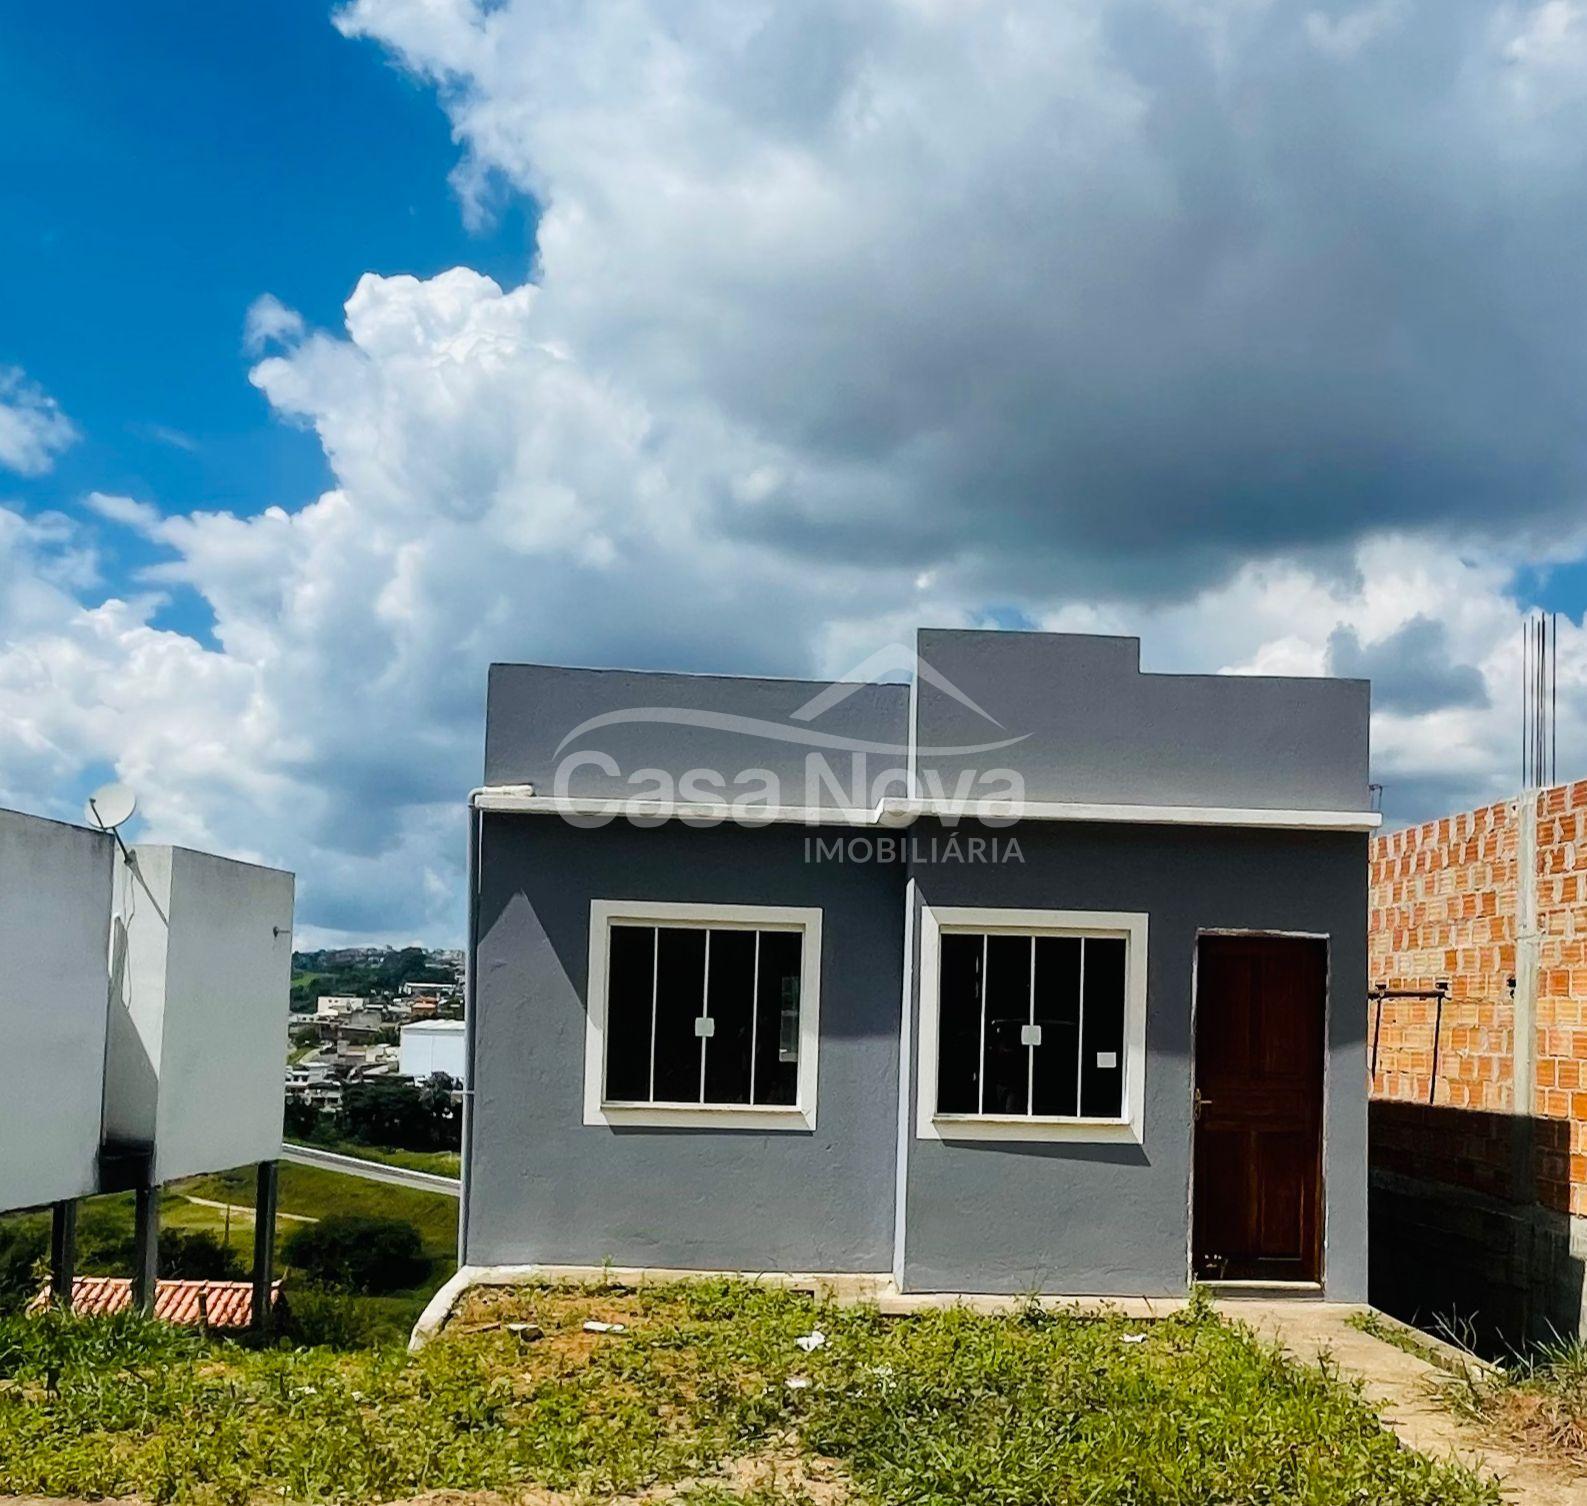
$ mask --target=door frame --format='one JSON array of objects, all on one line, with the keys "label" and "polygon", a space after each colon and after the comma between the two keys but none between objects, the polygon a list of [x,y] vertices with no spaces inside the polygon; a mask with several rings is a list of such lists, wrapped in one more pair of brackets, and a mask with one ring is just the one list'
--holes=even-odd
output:
[{"label": "door frame", "polygon": [[1322,941],[1325,953],[1322,1023],[1323,1035],[1318,1205],[1319,1233],[1319,1265],[1317,1282],[1293,1283],[1297,1289],[1327,1291],[1329,1246],[1328,1161],[1332,1061],[1331,1040],[1333,1006],[1332,969],[1332,933],[1325,932],[1253,927],[1208,927],[1198,927],[1192,940],[1188,1068],[1186,1103],[1188,1127],[1187,1156],[1186,1291],[1197,1285],[1194,1274],[1196,1125],[1194,1101],[1197,1078],[1200,944],[1204,937],[1242,937]]}]

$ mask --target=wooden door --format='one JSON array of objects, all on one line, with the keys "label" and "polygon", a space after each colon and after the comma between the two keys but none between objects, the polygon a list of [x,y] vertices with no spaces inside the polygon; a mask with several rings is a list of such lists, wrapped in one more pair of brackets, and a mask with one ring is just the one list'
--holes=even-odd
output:
[{"label": "wooden door", "polygon": [[1199,940],[1196,993],[1192,1268],[1198,1280],[1316,1281],[1321,1280],[1322,1220],[1322,1146],[1327,948],[1322,940],[1253,936],[1204,936]]}]

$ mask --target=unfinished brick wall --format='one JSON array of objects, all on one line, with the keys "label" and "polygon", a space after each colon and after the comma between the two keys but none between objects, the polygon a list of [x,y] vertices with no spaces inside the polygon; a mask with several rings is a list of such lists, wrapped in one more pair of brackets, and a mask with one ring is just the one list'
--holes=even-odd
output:
[{"label": "unfinished brick wall", "polygon": [[1513,1101],[1513,1000],[1510,983],[1515,964],[1517,822],[1514,803],[1489,806],[1378,837],[1371,844],[1369,904],[1369,983],[1393,990],[1431,989],[1446,981],[1450,991],[1441,1008],[1435,999],[1389,999],[1369,1005],[1369,1045],[1375,1066],[1371,1095],[1383,1099],[1510,1113]]},{"label": "unfinished brick wall", "polygon": [[[1447,983],[1446,999],[1368,1001],[1369,1050],[1373,1061],[1373,1165],[1493,1194],[1513,1175],[1510,1126],[1493,1116],[1515,1116],[1515,999],[1522,832],[1517,802],[1511,800],[1381,836],[1370,846],[1369,981],[1390,990],[1429,989]],[[1587,780],[1538,792],[1535,853],[1537,953],[1534,1093],[1520,1111],[1548,1124],[1531,1142],[1531,1195],[1546,1208],[1587,1216]],[[1470,1111],[1415,1119],[1409,1105]]]}]

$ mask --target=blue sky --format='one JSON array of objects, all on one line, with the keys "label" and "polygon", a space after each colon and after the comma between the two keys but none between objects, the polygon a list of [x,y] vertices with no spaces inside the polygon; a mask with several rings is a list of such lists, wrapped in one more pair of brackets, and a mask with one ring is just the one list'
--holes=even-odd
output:
[{"label": "blue sky", "polygon": [[[76,513],[87,490],[125,493],[173,512],[220,508],[246,517],[271,504],[298,508],[330,484],[330,471],[314,435],[278,419],[248,380],[242,328],[249,303],[268,290],[315,325],[339,326],[342,304],[363,272],[431,274],[465,263],[510,286],[526,278],[534,250],[532,201],[504,195],[500,212],[477,234],[466,229],[447,176],[459,156],[434,92],[397,68],[376,45],[339,36],[323,0],[278,0],[263,6],[94,0],[94,4],[9,6],[0,17],[0,224],[0,364],[20,366],[61,404],[83,435],[48,475],[6,487],[32,506]],[[178,630],[208,632],[210,614],[201,596],[182,590],[157,620]],[[134,537],[119,538],[111,568],[144,565],[155,553]]]},{"label": "blue sky", "polygon": [[[568,0],[291,0],[267,6],[90,3],[7,7],[0,26],[0,804],[74,818],[87,788],[114,774],[139,790],[145,834],[293,868],[304,940],[459,938],[463,795],[479,778],[485,672],[493,659],[839,676],[926,623],[1136,634],[1148,670],[1371,675],[1374,767],[1390,822],[1413,821],[1511,794],[1517,771],[1521,620],[1536,603],[1560,611],[1560,773],[1587,769],[1587,0],[1064,0],[1053,5],[631,0],[620,10]],[[267,348],[245,349],[247,311],[267,294],[289,311]],[[494,210],[475,231],[471,188],[484,182]]]}]

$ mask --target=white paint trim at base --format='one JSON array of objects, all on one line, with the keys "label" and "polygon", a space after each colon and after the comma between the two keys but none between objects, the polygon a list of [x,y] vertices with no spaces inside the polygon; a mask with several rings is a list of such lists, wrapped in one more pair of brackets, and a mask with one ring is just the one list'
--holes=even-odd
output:
[{"label": "white paint trim at base", "polygon": [[[779,1288],[813,1292],[818,1299],[840,1305],[870,1305],[886,1316],[897,1316],[959,1308],[987,1317],[1023,1312],[1034,1300],[1046,1309],[1117,1315],[1147,1322],[1183,1312],[1190,1300],[1189,1295],[1098,1295],[1085,1293],[993,1294],[962,1291],[901,1291],[893,1277],[885,1273],[799,1273],[594,1265],[520,1264],[463,1266],[432,1297],[412,1330],[408,1350],[415,1353],[440,1334],[465,1293],[472,1288],[562,1284],[633,1288],[686,1281],[732,1279]],[[1372,1309],[1361,1303],[1333,1303],[1321,1298],[1316,1305],[1364,1314]]]},{"label": "white paint trim at base", "polygon": [[1179,825],[1262,829],[1372,832],[1383,824],[1381,812],[1050,801],[960,803],[891,797],[871,809],[790,805],[744,805],[733,802],[688,802],[538,795],[528,786],[483,787],[472,792],[469,802],[477,809],[493,812],[565,816],[598,826],[623,817],[658,823],[671,820],[707,827],[729,822],[751,828],[780,824],[861,827],[904,827],[921,818],[970,821],[986,820],[1009,827],[1020,821]]}]

